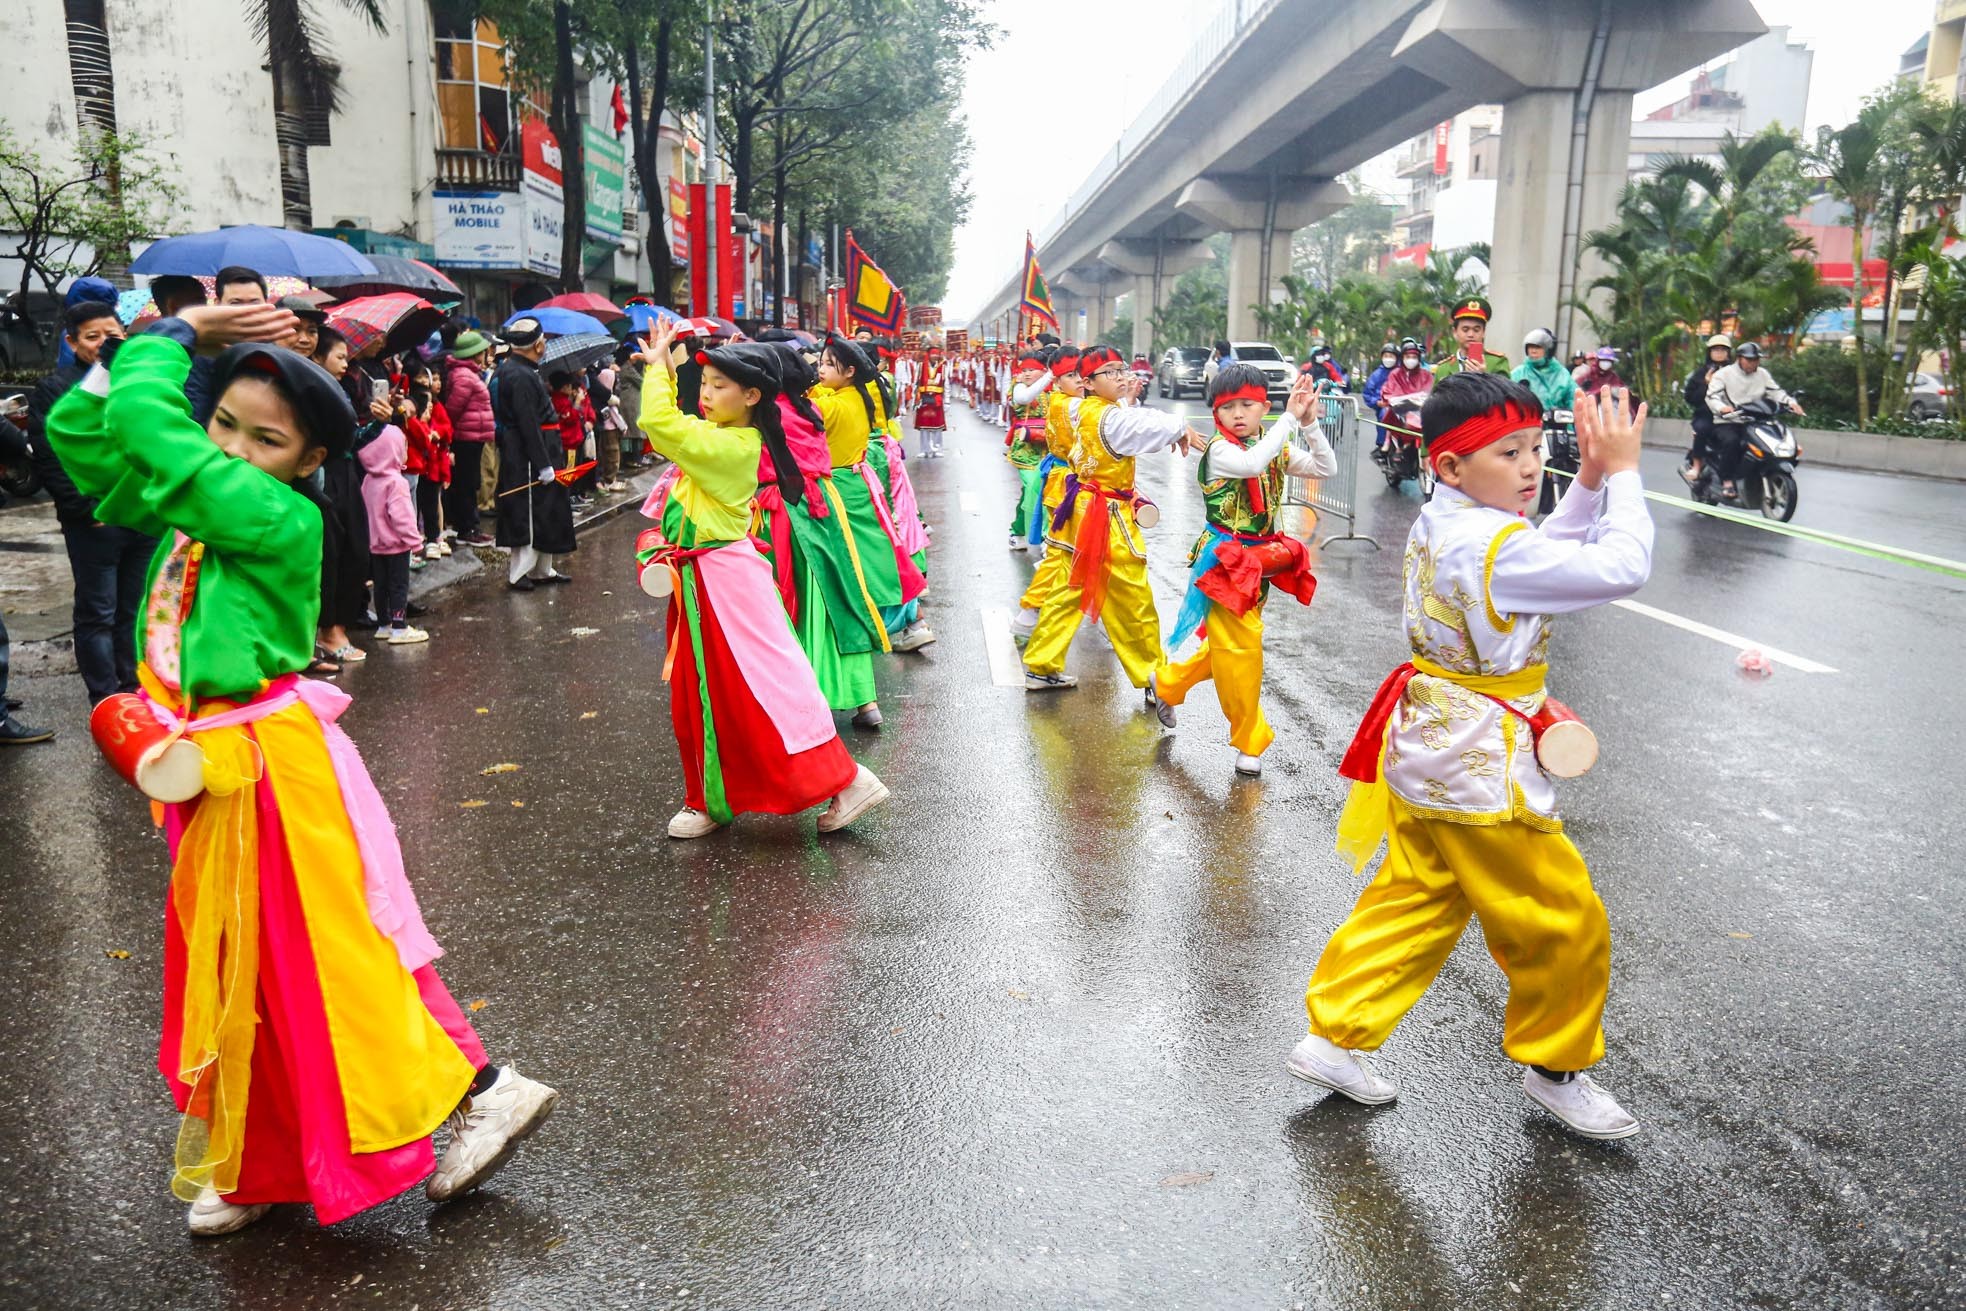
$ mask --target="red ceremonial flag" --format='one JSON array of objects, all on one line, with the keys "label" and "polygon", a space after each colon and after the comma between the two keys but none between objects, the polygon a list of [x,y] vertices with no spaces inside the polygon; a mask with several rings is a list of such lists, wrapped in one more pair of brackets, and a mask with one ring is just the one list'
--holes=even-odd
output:
[{"label": "red ceremonial flag", "polygon": [[613,114],[613,131],[618,137],[631,120],[627,109],[620,84],[616,83],[613,88],[611,103]]},{"label": "red ceremonial flag", "polygon": [[895,335],[902,327],[900,290],[858,244],[850,228],[845,231],[846,258],[845,267],[845,296],[849,319],[885,334]]},{"label": "red ceremonial flag", "polygon": [[1045,322],[1055,330],[1057,326],[1057,320],[1050,301],[1047,285],[1039,268],[1032,239],[1027,230],[1024,274],[1021,283],[1019,309],[1029,318]]}]

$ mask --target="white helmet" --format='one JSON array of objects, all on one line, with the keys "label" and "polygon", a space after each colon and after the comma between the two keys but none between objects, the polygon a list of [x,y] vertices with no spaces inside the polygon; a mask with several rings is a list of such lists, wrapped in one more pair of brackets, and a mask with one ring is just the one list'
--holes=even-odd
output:
[{"label": "white helmet", "polygon": [[1551,329],[1538,327],[1526,333],[1523,343],[1524,349],[1534,346],[1542,348],[1548,356],[1553,357],[1555,352],[1556,339]]}]

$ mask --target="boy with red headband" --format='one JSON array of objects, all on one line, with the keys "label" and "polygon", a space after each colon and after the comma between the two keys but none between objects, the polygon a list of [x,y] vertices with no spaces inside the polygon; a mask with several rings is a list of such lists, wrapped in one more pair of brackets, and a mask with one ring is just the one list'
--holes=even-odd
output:
[{"label": "boy with red headband", "polygon": [[1182,446],[1202,450],[1206,441],[1180,417],[1133,404],[1142,387],[1117,351],[1101,345],[1083,353],[1077,368],[1089,391],[1078,403],[1071,466],[1052,525],[1069,530],[1070,571],[1046,597],[1025,649],[1026,691],[1047,691],[1075,686],[1077,679],[1063,672],[1066,657],[1082,617],[1102,622],[1132,686],[1145,689],[1162,654],[1158,616],[1146,573],[1144,543],[1137,515],[1142,499],[1134,491],[1135,457]]},{"label": "boy with red headband", "polygon": [[1306,990],[1310,1033],[1288,1056],[1290,1073],[1368,1105],[1392,1101],[1398,1090],[1358,1054],[1377,1050],[1443,965],[1472,915],[1479,916],[1489,951],[1510,980],[1502,1048],[1522,1065],[1526,1095],[1584,1137],[1614,1140],[1637,1132],[1640,1124],[1583,1071],[1603,1058],[1602,1016],[1609,974],[1609,924],[1580,855],[1562,831],[1550,775],[1538,761],[1533,720],[1543,719],[1551,618],[1630,595],[1649,577],[1653,532],[1637,467],[1645,409],[1629,417],[1623,395],[1596,398],[1576,409],[1581,465],[1569,491],[1540,528],[1525,522],[1541,486],[1540,404],[1529,389],[1502,376],[1470,371],[1441,379],[1422,411],[1423,437],[1439,484],[1411,531],[1404,561],[1404,621],[1413,657],[1385,680],[1340,766],[1354,786],[1338,825],[1338,847],[1362,870],[1384,838],[1388,850],[1377,874],[1326,947]]},{"label": "boy with red headband", "polygon": [[[1043,543],[1046,551],[1019,603],[1019,612],[1013,624],[1013,639],[1022,646],[1034,628],[1045,601],[1069,573],[1071,566],[1071,524],[1054,525],[1076,442],[1077,403],[1084,392],[1084,380],[1079,374],[1080,349],[1070,344],[1048,348],[1047,374],[1021,392],[1027,399],[1039,396],[1044,400],[1046,453],[1039,466],[1040,504],[1033,518],[1031,544]],[[1013,387],[1013,400],[1021,393]]]},{"label": "boy with red headband", "polygon": [[1266,376],[1252,364],[1234,363],[1223,366],[1208,386],[1216,430],[1198,468],[1207,524],[1191,552],[1189,585],[1173,629],[1175,644],[1200,631],[1200,647],[1184,661],[1158,664],[1147,690],[1162,725],[1175,727],[1175,710],[1197,683],[1212,678],[1237,752],[1236,773],[1249,777],[1261,775],[1261,756],[1275,737],[1260,707],[1263,666],[1263,606],[1273,584],[1308,604],[1316,587],[1305,544],[1275,531],[1275,515],[1284,498],[1285,477],[1326,478],[1337,471],[1336,457],[1318,422],[1318,380],[1308,372],[1300,376],[1282,417],[1264,434],[1263,422],[1269,410]]},{"label": "boy with red headband", "polygon": [[1010,399],[1011,427],[1006,439],[1006,458],[1019,478],[1020,491],[1010,524],[1009,549],[1021,553],[1043,539],[1036,537],[1043,480],[1041,468],[1047,457],[1046,420],[1051,379],[1042,348],[1028,347],[1019,350],[1013,369]]}]

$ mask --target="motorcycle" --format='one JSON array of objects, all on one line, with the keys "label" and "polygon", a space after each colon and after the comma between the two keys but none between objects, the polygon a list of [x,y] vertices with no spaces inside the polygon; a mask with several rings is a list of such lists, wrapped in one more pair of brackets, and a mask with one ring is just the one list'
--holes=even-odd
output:
[{"label": "motorcycle", "polygon": [[[1799,498],[1794,472],[1801,450],[1783,415],[1783,407],[1767,397],[1745,405],[1725,418],[1725,424],[1738,425],[1740,432],[1734,439],[1742,443],[1742,452],[1733,495],[1724,493],[1715,460],[1705,461],[1699,477],[1690,484],[1693,498],[1700,503],[1759,511],[1766,518],[1782,522],[1791,520]],[[1717,432],[1723,425],[1717,415]]]},{"label": "motorcycle", "polygon": [[1544,469],[1538,509],[1539,514],[1549,514],[1563,494],[1570,479],[1560,477],[1551,470],[1563,470],[1574,476],[1580,466],[1580,453],[1575,427],[1573,410],[1551,409],[1544,412],[1541,443]]},{"label": "motorcycle", "polygon": [[1411,393],[1398,397],[1381,407],[1380,418],[1387,427],[1385,443],[1375,446],[1372,457],[1380,466],[1390,488],[1397,492],[1405,480],[1417,480],[1423,500],[1430,497],[1433,487],[1431,469],[1420,457],[1420,415],[1428,393]]},{"label": "motorcycle", "polygon": [[[26,500],[37,494],[42,486],[39,474],[31,462],[25,459],[15,462],[0,459],[0,504],[9,499]],[[23,435],[27,432],[27,397],[23,394],[8,397],[0,401],[0,423],[9,423],[18,427]]]}]

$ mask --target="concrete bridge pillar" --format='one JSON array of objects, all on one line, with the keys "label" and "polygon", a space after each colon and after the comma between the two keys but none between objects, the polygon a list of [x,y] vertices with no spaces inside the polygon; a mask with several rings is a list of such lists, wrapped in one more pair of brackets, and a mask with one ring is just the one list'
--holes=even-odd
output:
[{"label": "concrete bridge pillar", "polygon": [[1295,231],[1341,210],[1352,200],[1343,183],[1318,179],[1239,176],[1226,178],[1201,178],[1185,186],[1175,205],[1180,214],[1231,234],[1227,309],[1228,337],[1244,339],[1259,335],[1255,308],[1270,303],[1290,268],[1290,242]]},{"label": "concrete bridge pillar", "polygon": [[1154,347],[1152,316],[1166,301],[1178,276],[1207,263],[1211,257],[1205,242],[1199,240],[1158,238],[1150,240],[1115,240],[1106,242],[1099,251],[1099,261],[1123,273],[1132,274],[1132,352],[1151,356]]}]

